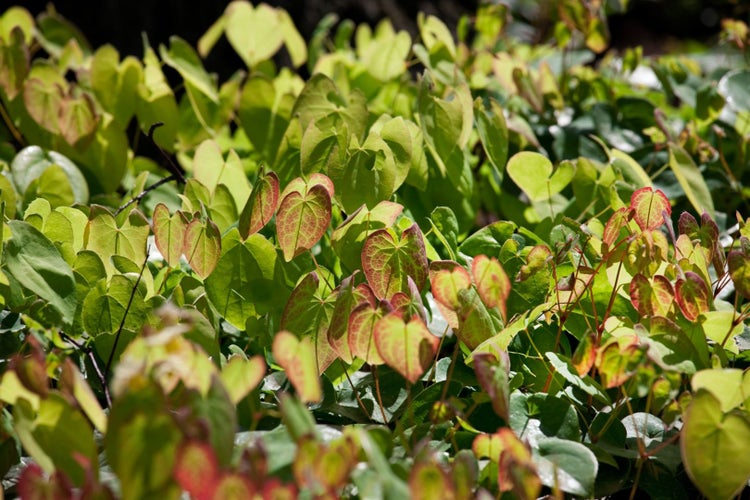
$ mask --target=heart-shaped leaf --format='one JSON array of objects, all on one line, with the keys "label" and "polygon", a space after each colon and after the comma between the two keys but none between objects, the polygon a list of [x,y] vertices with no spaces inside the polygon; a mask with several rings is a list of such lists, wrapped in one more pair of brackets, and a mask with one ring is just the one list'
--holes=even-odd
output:
[{"label": "heart-shaped leaf", "polygon": [[661,190],[654,191],[652,187],[645,187],[635,191],[631,197],[630,208],[633,212],[633,217],[638,225],[643,231],[656,229],[662,225],[665,221],[664,217],[671,215],[671,206],[669,200]]},{"label": "heart-shaped leaf", "polygon": [[361,266],[361,257],[362,247],[367,236],[376,230],[392,226],[403,210],[401,205],[388,201],[382,201],[371,210],[363,205],[353,213],[338,227],[334,231],[331,238],[334,249],[348,269],[353,271]]},{"label": "heart-shaped leaf", "polygon": [[168,208],[163,203],[159,203],[153,210],[152,219],[152,224],[155,241],[157,248],[169,266],[173,267],[178,264],[183,251],[185,234],[187,228],[188,222],[184,213],[178,210],[174,214],[170,216]]},{"label": "heart-shaped leaf", "polygon": [[255,488],[246,475],[238,472],[224,472],[215,484],[211,498],[254,498],[255,494]]},{"label": "heart-shaped leaf", "polygon": [[490,308],[497,307],[505,321],[506,319],[506,303],[511,291],[511,283],[505,271],[496,258],[490,258],[485,255],[477,255],[472,262],[472,275],[479,294],[486,306]]},{"label": "heart-shaped leaf", "polygon": [[282,198],[276,217],[276,228],[278,240],[284,255],[284,259],[288,262],[298,255],[312,248],[325,233],[330,223],[331,217],[331,195],[329,189],[321,184],[314,184],[303,194],[295,190]]},{"label": "heart-shaped leaf", "polygon": [[453,498],[455,493],[455,489],[453,484],[445,470],[436,462],[421,462],[414,465],[410,471],[409,480],[409,487],[411,498],[418,498],[426,500],[437,500],[445,498]]},{"label": "heart-shaped leaf", "polygon": [[411,277],[420,291],[424,287],[428,272],[428,265],[422,233],[416,223],[403,231],[400,239],[396,240],[393,230],[381,229],[370,234],[366,240],[362,252],[362,267],[366,277],[377,297],[383,299],[389,299],[398,291],[408,292],[408,278]]},{"label": "heart-shaped leaf", "polygon": [[377,349],[386,364],[397,371],[411,383],[415,383],[432,363],[439,344],[439,339],[430,333],[422,319],[416,316],[407,321],[397,312],[392,312],[379,320],[375,325],[374,338]]},{"label": "heart-shaped leaf", "polygon": [[193,177],[209,190],[212,196],[220,184],[225,185],[231,194],[236,207],[242,207],[247,203],[251,190],[241,159],[235,151],[230,149],[225,158],[219,145],[213,140],[204,140],[197,148],[193,157],[192,168]]},{"label": "heart-shaped leaf", "polygon": [[221,253],[221,235],[217,226],[214,222],[209,219],[203,220],[195,218],[188,225],[185,232],[183,244],[183,251],[192,269],[201,279],[205,279],[209,276],[216,266],[219,260]]},{"label": "heart-shaped leaf", "polygon": [[583,444],[570,440],[551,437],[540,440],[533,456],[540,479],[544,485],[553,488],[559,488],[565,492],[576,495],[589,497],[593,495],[594,485],[598,470],[598,461],[593,452]]},{"label": "heart-shaped leaf", "polygon": [[639,273],[634,276],[630,284],[629,289],[632,303],[639,313],[645,316],[667,316],[674,301],[674,292],[671,284],[663,275],[655,275],[651,281],[642,274]]},{"label": "heart-shaped leaf", "polygon": [[221,379],[226,390],[233,404],[237,404],[261,382],[266,372],[266,364],[262,356],[257,355],[247,359],[239,355],[234,355],[229,358],[227,363],[223,368],[221,372]]},{"label": "heart-shaped leaf", "polygon": [[[227,7],[225,12],[226,24],[226,36],[232,46],[249,68],[253,68],[258,64],[271,58],[281,47],[283,43],[283,33],[276,10],[265,4],[261,4],[254,8],[251,3],[244,1],[233,1]],[[249,25],[256,28],[248,29]]]},{"label": "heart-shaped leaf", "polygon": [[456,313],[460,307],[459,291],[468,289],[471,285],[471,277],[466,269],[456,262],[452,261],[435,261],[430,263],[429,272],[432,293],[435,299],[439,309],[449,326],[455,330],[459,327],[459,321]]},{"label": "heart-shaped leaf", "polygon": [[351,350],[349,344],[349,321],[353,309],[359,305],[367,302],[367,299],[358,287],[353,287],[354,274],[344,279],[338,289],[334,310],[333,311],[327,336],[329,342],[336,352],[339,358],[345,362],[351,364],[353,360]]},{"label": "heart-shaped leaf", "polygon": [[133,209],[122,222],[118,223],[123,214],[116,220],[109,210],[103,207],[94,205],[91,209],[89,220],[85,235],[86,249],[91,250],[98,254],[102,260],[109,274],[115,270],[110,258],[114,255],[125,257],[136,263],[144,263],[146,256],[146,244],[150,229],[147,219],[139,210]]},{"label": "heart-shaped leaf", "polygon": [[348,338],[349,348],[352,356],[363,360],[370,365],[379,365],[385,363],[378,351],[375,343],[374,336],[375,327],[379,320],[385,316],[389,312],[389,307],[385,305],[376,306],[374,302],[365,301],[351,311],[348,323]]},{"label": "heart-shaped leaf", "polygon": [[631,209],[627,207],[621,207],[620,209],[616,210],[608,220],[607,224],[605,226],[602,240],[608,247],[612,247],[615,242],[619,239],[622,229],[627,226],[628,221],[633,213]]},{"label": "heart-shaped leaf", "polygon": [[294,387],[302,401],[308,403],[320,402],[322,398],[322,388],[317,367],[315,352],[311,337],[307,336],[300,340],[292,333],[282,330],[275,335],[272,347],[273,356],[277,362],[285,371],[287,377]]},{"label": "heart-shaped leaf", "polygon": [[474,363],[474,369],[479,383],[482,388],[490,398],[494,412],[508,423],[509,419],[510,390],[509,385],[509,372],[510,362],[507,353],[499,350],[496,355],[486,352],[475,352],[472,356]]},{"label": "heart-shaped leaf", "polygon": [[276,212],[279,200],[279,192],[280,188],[278,176],[273,172],[269,172],[259,177],[254,186],[251,194],[240,215],[239,224],[240,234],[244,240],[249,236],[259,231],[269,222]]},{"label": "heart-shaped leaf", "polygon": [[508,160],[506,171],[513,181],[521,188],[531,201],[542,201],[550,198],[564,189],[571,181],[575,174],[575,166],[570,162],[562,162],[556,170],[549,159],[539,153],[527,151],[523,151],[516,154]]},{"label": "heart-shaped leaf", "polygon": [[746,452],[746,443],[750,442],[750,418],[743,412],[724,413],[718,400],[708,390],[700,389],[693,395],[690,405],[684,412],[680,443],[683,461],[690,478],[706,497],[713,499],[731,498],[738,494],[750,478],[750,457]]},{"label": "heart-shaped leaf", "polygon": [[710,308],[711,298],[710,292],[708,287],[704,280],[696,273],[688,270],[685,274],[685,279],[678,279],[675,286],[675,297],[678,305],[687,319],[695,321],[701,313],[707,312]]}]

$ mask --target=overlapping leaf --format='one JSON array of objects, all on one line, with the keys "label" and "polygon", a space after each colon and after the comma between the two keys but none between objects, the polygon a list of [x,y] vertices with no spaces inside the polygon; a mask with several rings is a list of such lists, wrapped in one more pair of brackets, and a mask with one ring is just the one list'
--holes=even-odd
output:
[{"label": "overlapping leaf", "polygon": [[398,372],[411,383],[415,383],[424,373],[432,363],[440,340],[430,333],[423,321],[417,316],[406,321],[399,312],[391,312],[376,323],[374,333],[375,344],[380,355],[387,364]]},{"label": "overlapping leaf", "polygon": [[322,398],[322,390],[318,372],[314,346],[310,336],[305,336],[300,340],[292,333],[282,330],[275,335],[272,348],[274,357],[281,367],[285,370],[287,377],[296,390],[301,400],[305,402],[319,402]]},{"label": "overlapping leaf", "polygon": [[393,231],[388,229],[379,229],[370,234],[365,241],[362,251],[362,267],[369,283],[378,298],[389,298],[399,291],[408,291],[408,277],[413,279],[418,289],[422,289],[426,282],[428,271],[428,266],[422,234],[416,223],[402,232],[401,237],[397,240]]},{"label": "overlapping leaf", "polygon": [[331,217],[331,195],[329,187],[323,184],[313,184],[305,192],[292,191],[282,197],[276,217],[276,227],[278,240],[284,255],[284,259],[288,262],[301,253],[311,249],[325,233],[330,223]]}]

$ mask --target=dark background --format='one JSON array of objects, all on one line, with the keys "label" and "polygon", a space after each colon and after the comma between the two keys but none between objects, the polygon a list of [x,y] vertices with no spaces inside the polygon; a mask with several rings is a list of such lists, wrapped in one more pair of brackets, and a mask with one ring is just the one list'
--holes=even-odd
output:
[{"label": "dark background", "polygon": [[[143,51],[142,33],[146,33],[153,47],[167,42],[170,35],[179,35],[193,45],[223,11],[229,1],[139,0],[100,0],[96,2],[76,0],[58,0],[53,3],[57,11],[78,26],[94,47],[111,42],[122,54],[141,56]],[[610,17],[612,47],[620,49],[641,44],[647,54],[666,52],[687,38],[709,43],[719,30],[721,18],[730,16],[750,21],[750,0],[631,0],[627,13]],[[384,17],[390,18],[396,28],[416,33],[416,14],[420,11],[440,17],[452,29],[461,16],[475,11],[480,0],[399,1],[395,0],[271,0],[266,3],[283,7],[290,13],[302,35],[307,41],[320,19],[329,12],[336,12],[340,18],[375,24]],[[536,27],[537,36],[544,38],[551,28],[550,16],[555,0],[508,0],[514,11],[526,22]],[[208,70],[225,74],[243,66],[226,41],[221,41],[214,49],[206,62]],[[35,16],[48,6],[45,0],[18,0]]]}]

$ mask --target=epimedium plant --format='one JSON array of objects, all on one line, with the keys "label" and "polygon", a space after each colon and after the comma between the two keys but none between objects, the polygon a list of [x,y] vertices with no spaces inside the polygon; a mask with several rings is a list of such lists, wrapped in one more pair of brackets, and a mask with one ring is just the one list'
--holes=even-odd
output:
[{"label": "epimedium plant", "polygon": [[[2,272],[0,276],[3,428],[0,445],[4,489],[29,498],[190,496],[194,498],[456,497],[633,496],[731,498],[750,479],[747,356],[750,288],[750,232],[747,216],[748,92],[747,27],[735,19],[725,22],[724,43],[709,56],[663,56],[647,60],[635,49],[620,57],[607,53],[606,11],[595,3],[560,2],[553,41],[533,46],[510,36],[515,21],[507,5],[485,5],[452,31],[437,18],[420,15],[418,40],[384,22],[374,28],[326,17],[308,44],[301,39],[285,10],[234,0],[194,47],[177,37],[154,49],[144,37],[144,56],[122,58],[111,45],[95,49],[53,9],[34,17],[18,6],[0,16],[0,96],[2,103],[0,202],[4,216]],[[247,66],[222,83],[203,67],[203,59],[223,35]],[[633,83],[634,70],[653,72],[654,88]],[[273,56],[285,50],[292,67],[277,68]],[[143,141],[163,157],[141,156]]]}]

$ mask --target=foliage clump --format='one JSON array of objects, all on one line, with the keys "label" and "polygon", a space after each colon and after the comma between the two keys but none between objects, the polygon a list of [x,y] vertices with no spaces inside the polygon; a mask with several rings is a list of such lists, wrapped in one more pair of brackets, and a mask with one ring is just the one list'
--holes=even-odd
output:
[{"label": "foliage clump", "polygon": [[[635,495],[728,498],[742,490],[750,477],[749,339],[750,295],[750,228],[748,224],[750,111],[747,26],[739,20],[725,20],[722,44],[703,53],[643,58],[639,49],[608,53],[607,12],[599,3],[560,2],[550,43],[531,46],[510,36],[518,22],[504,4],[485,5],[452,30],[435,17],[420,16],[417,39],[384,21],[374,28],[325,17],[310,42],[302,40],[285,10],[235,0],[194,47],[178,37],[155,49],[144,39],[143,57],[121,57],[111,45],[92,49],[80,32],[51,10],[34,18],[22,7],[8,8],[0,18],[0,209],[3,215],[0,296],[1,401],[0,466],[5,491],[29,498],[110,497],[277,498],[441,498]],[[223,83],[203,67],[203,59],[223,35],[246,65]],[[292,68],[276,67],[278,51],[286,51]]]}]

